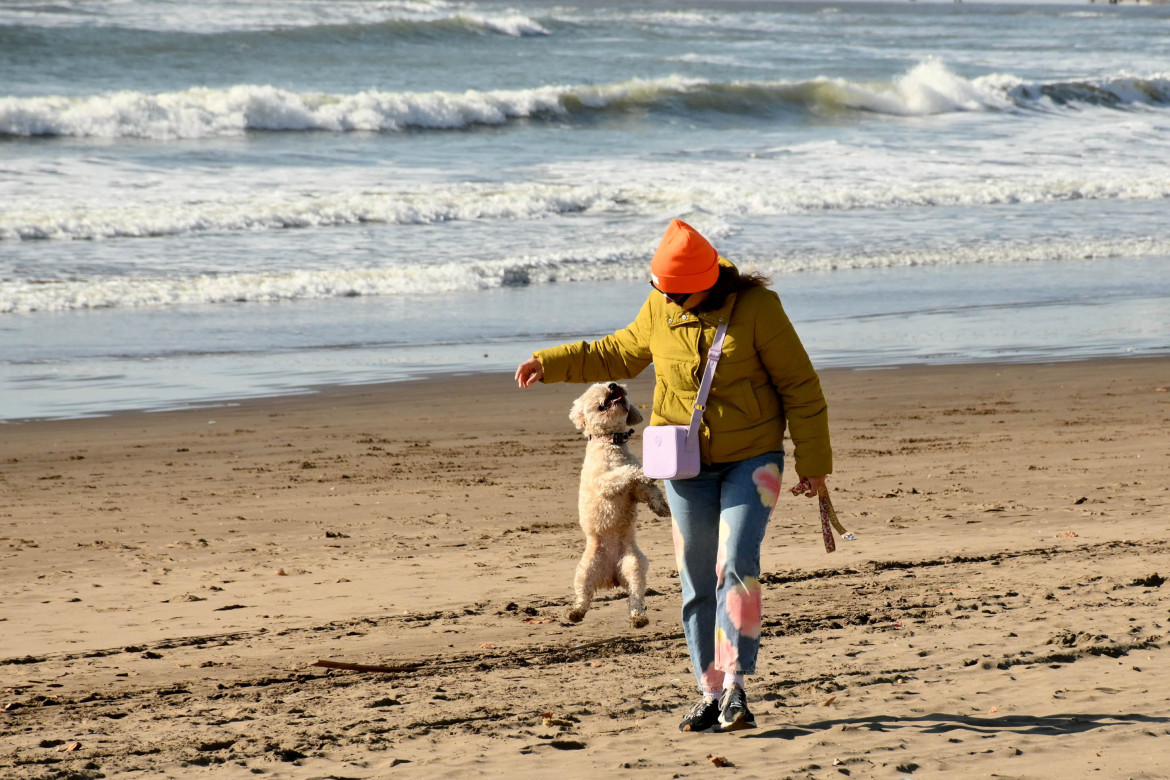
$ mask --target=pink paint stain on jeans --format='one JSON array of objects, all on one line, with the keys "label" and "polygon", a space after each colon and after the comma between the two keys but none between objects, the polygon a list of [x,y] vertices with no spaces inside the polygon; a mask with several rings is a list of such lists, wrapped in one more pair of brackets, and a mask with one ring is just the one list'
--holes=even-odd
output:
[{"label": "pink paint stain on jeans", "polygon": [[722,628],[717,628],[715,640],[715,667],[725,672],[736,673],[740,671],[738,667],[738,650]]},{"label": "pink paint stain on jeans", "polygon": [[762,616],[762,590],[757,579],[749,577],[741,583],[736,585],[728,592],[726,606],[728,614],[732,624],[745,637],[758,638],[761,630]]},{"label": "pink paint stain on jeans", "polygon": [[724,672],[716,669],[714,664],[707,667],[702,676],[702,686],[704,692],[717,692],[721,690],[722,685],[724,678]]},{"label": "pink paint stain on jeans", "polygon": [[776,464],[770,463],[755,470],[752,475],[752,479],[758,490],[762,504],[766,507],[774,507],[781,490],[781,472]]}]

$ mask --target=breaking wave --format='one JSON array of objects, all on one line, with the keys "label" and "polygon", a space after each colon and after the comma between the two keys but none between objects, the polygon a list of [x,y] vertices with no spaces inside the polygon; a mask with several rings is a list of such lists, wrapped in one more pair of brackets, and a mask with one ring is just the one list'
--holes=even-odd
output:
[{"label": "breaking wave", "polygon": [[122,91],[84,97],[45,96],[0,98],[0,136],[78,136],[177,139],[238,135],[248,132],[460,130],[532,119],[582,120],[605,115],[652,111],[687,115],[711,112],[764,116],[792,113],[826,114],[859,112],[898,116],[920,116],[971,111],[1009,111],[1083,105],[1123,108],[1141,106],[1170,107],[1170,75],[1125,76],[1096,80],[1032,83],[1000,73],[969,80],[953,73],[938,61],[929,61],[888,82],[865,82],[823,77],[802,81],[756,81],[714,82],[677,76],[595,85],[557,85],[529,89],[452,92],[393,92],[365,91],[352,94],[300,93],[265,85],[239,85],[224,89],[194,88],[179,92],[153,93]]}]

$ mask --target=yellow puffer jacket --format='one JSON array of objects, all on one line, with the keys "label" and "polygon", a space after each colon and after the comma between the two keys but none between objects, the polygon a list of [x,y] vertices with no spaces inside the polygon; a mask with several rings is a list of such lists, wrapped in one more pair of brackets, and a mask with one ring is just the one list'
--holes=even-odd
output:
[{"label": "yellow puffer jacket", "polygon": [[730,296],[718,311],[695,313],[673,304],[657,291],[650,294],[633,324],[593,343],[582,341],[535,352],[544,371],[543,382],[594,382],[634,378],[653,361],[657,375],[651,425],[688,425],[709,350],[719,323],[730,320],[700,431],[701,459],[706,463],[734,462],[782,448],[786,421],[795,445],[795,469],[800,476],[822,476],[832,472],[827,406],[818,377],[775,292],[758,286]]}]

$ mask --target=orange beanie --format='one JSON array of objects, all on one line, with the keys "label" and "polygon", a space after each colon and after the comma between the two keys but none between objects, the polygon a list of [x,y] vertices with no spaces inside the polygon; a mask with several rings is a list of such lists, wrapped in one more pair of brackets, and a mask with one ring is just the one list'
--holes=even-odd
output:
[{"label": "orange beanie", "polygon": [[651,262],[651,274],[653,283],[659,290],[670,293],[692,293],[710,289],[719,277],[718,253],[710,243],[690,225],[678,219],[672,219]]}]

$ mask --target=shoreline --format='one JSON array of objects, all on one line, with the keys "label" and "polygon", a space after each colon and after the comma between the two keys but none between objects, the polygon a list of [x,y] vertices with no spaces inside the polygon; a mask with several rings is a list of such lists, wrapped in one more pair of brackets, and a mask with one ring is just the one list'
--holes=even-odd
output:
[{"label": "shoreline", "polygon": [[[625,325],[647,297],[644,281],[615,281],[541,285],[452,294],[415,301],[390,296],[309,300],[286,304],[96,310],[82,314],[11,319],[9,361],[0,364],[0,388],[8,420],[61,419],[122,411],[204,407],[247,399],[308,392],[336,385],[357,385],[459,373],[510,372],[531,350],[564,341],[601,336]],[[776,285],[791,319],[819,369],[918,365],[1013,364],[1156,356],[1170,353],[1164,257],[1131,260],[1041,261],[1000,266],[874,269],[784,276]]]},{"label": "shoreline", "polygon": [[[511,374],[492,368],[480,369],[420,371],[395,379],[305,385],[302,389],[287,392],[191,401],[180,405],[172,404],[156,407],[113,408],[75,416],[47,416],[0,418],[0,426],[8,426],[101,419],[128,416],[208,411],[274,403],[286,399],[297,399],[310,397],[328,398],[335,394],[345,395],[366,388],[386,388],[430,382],[445,383],[460,379],[494,378]],[[1022,359],[1018,361],[998,359],[932,363],[918,362],[849,366],[835,365],[817,370],[819,374],[882,371],[938,370],[1019,366],[1044,366],[1074,364],[1106,364],[1111,362],[1150,361],[1170,360],[1170,346],[1164,352],[1111,356],[1074,356],[1044,360]],[[653,364],[642,375],[630,381],[643,381],[653,376]]]}]

